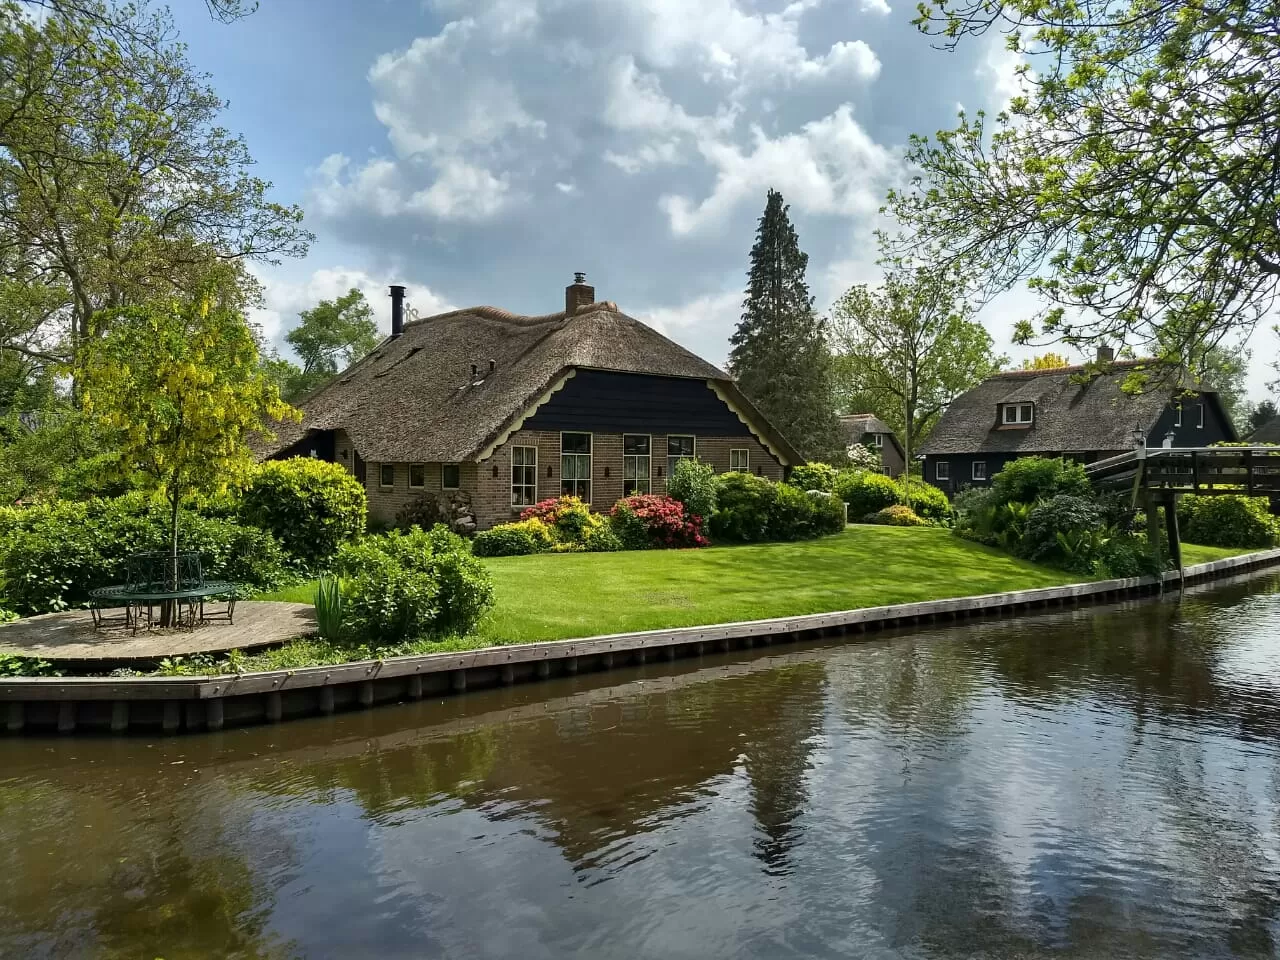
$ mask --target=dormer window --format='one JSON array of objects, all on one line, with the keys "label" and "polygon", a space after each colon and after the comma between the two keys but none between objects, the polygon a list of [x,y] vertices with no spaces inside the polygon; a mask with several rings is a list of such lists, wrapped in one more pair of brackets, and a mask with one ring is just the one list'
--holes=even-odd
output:
[{"label": "dormer window", "polygon": [[879,433],[875,433],[870,436],[872,437],[871,444],[876,448],[883,448],[884,442],[884,435]]},{"label": "dormer window", "polygon": [[1019,403],[1017,404],[1004,404],[1001,409],[1001,424],[1006,425],[1032,425],[1034,418],[1034,405],[1030,403]]}]

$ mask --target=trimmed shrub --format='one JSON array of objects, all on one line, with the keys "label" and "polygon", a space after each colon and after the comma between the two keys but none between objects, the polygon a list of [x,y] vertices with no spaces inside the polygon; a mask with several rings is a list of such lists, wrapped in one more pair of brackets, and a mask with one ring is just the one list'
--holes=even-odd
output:
[{"label": "trimmed shrub", "polygon": [[1091,499],[1069,494],[1061,494],[1038,504],[1031,509],[1022,532],[1018,553],[1033,561],[1055,564],[1077,572],[1088,573],[1092,571],[1102,544],[1102,515],[1100,507]]},{"label": "trimmed shrub", "polygon": [[1008,464],[992,478],[991,488],[998,502],[1034,503],[1060,495],[1088,497],[1092,490],[1083,465],[1062,459],[1033,456],[1016,459]]},{"label": "trimmed shrub", "polygon": [[807,495],[814,507],[814,536],[842,533],[846,526],[846,506],[843,501],[832,493],[809,491]]},{"label": "trimmed shrub", "polygon": [[614,531],[610,521],[594,513],[591,517],[591,522],[584,532],[582,543],[583,549],[587,552],[615,552],[624,549],[622,541]]},{"label": "trimmed shrub", "polygon": [[436,494],[424,493],[403,504],[396,512],[393,524],[395,528],[406,530],[415,526],[428,530],[438,524],[449,525],[449,517]]},{"label": "trimmed shrub", "polygon": [[501,524],[476,534],[472,542],[473,553],[477,556],[488,557],[527,555],[548,551],[554,543],[550,528],[541,520],[531,519],[513,523]]},{"label": "trimmed shrub", "polygon": [[340,465],[311,458],[298,457],[264,463],[257,470],[242,499],[241,516],[244,521],[272,533],[291,555],[309,565],[322,562],[333,556],[343,544],[357,539],[366,531],[367,499],[363,486]]},{"label": "trimmed shrub", "polygon": [[926,525],[926,521],[905,505],[895,504],[884,508],[863,518],[863,523],[897,526],[919,526]]},{"label": "trimmed shrub", "polygon": [[708,542],[702,531],[702,518],[689,513],[684,503],[670,496],[652,495],[637,495],[616,501],[610,515],[613,531],[625,549],[669,548],[686,548],[706,546]]},{"label": "trimmed shrub", "polygon": [[711,532],[714,539],[741,542],[755,542],[769,539],[770,518],[777,496],[778,487],[766,478],[738,472],[730,472],[720,475],[717,512],[711,517]]},{"label": "trimmed shrub", "polygon": [[1148,539],[1143,534],[1121,533],[1110,536],[1101,546],[1097,553],[1094,572],[1104,578],[1128,578],[1160,573],[1160,565],[1152,555]]},{"label": "trimmed shrub", "polygon": [[711,465],[693,458],[682,458],[676,464],[667,482],[667,494],[684,505],[686,515],[705,519],[711,517],[717,507],[718,479]]},{"label": "trimmed shrub", "polygon": [[[84,603],[92,589],[122,582],[127,558],[138,553],[169,548],[168,506],[136,494],[114,499],[53,503],[8,512],[3,521],[6,532],[0,539],[0,597],[20,613],[49,612]],[[272,589],[291,577],[286,556],[277,541],[268,532],[229,521],[182,513],[179,522],[180,550],[198,552],[206,578],[231,580],[253,589]]]},{"label": "trimmed shrub", "polygon": [[1206,497],[1189,495],[1182,497],[1178,508],[1182,538],[1196,544],[1237,548],[1264,547],[1275,546],[1280,540],[1280,521],[1269,514],[1269,502],[1267,498],[1229,495]]},{"label": "trimmed shrub", "polygon": [[[913,481],[910,486],[910,507],[921,517],[927,521],[936,525],[944,526],[952,523],[953,508],[945,493],[940,489],[923,481],[917,482]],[[903,494],[903,503],[907,502],[905,488]]]},{"label": "trimmed shrub", "polygon": [[394,531],[342,546],[335,559],[335,569],[343,579],[344,625],[354,639],[375,645],[450,633],[464,634],[471,631],[493,601],[493,588],[487,572],[470,551],[467,541],[438,524],[427,532],[417,527],[407,532]]},{"label": "trimmed shrub", "polygon": [[816,462],[799,465],[793,468],[787,481],[792,486],[804,491],[815,490],[829,493],[834,490],[837,474],[835,467],[826,463]]},{"label": "trimmed shrub", "polygon": [[591,517],[590,507],[579,498],[570,495],[557,498],[549,498],[525,509],[520,516],[521,521],[536,519],[546,524],[557,541],[568,543],[581,543],[583,536]]},{"label": "trimmed shrub", "polygon": [[877,512],[887,507],[899,504],[902,500],[902,490],[900,484],[886,475],[869,471],[848,470],[840,473],[836,480],[834,492],[849,506],[849,516],[854,517],[863,517]]}]

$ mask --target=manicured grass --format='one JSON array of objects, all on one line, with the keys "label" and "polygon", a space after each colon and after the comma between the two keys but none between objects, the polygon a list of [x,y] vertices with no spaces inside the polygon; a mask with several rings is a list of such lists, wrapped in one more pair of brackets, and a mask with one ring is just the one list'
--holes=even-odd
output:
[{"label": "manicured grass", "polygon": [[1206,546],[1183,543],[1183,563],[1187,566],[1198,564],[1257,551],[1265,548],[1246,548]]},{"label": "manicured grass", "polygon": [[[1080,580],[1077,575],[1021,561],[1001,551],[957,538],[948,530],[857,525],[842,534],[811,541],[672,551],[644,551],[607,554],[551,554],[483,560],[493,576],[496,598],[493,610],[473,636],[448,642],[444,649],[582,637],[593,635],[795,615],[1058,585]],[[1249,551],[1186,544],[1183,561],[1190,565]],[[257,598],[312,603],[316,584],[308,582]]]},{"label": "manicured grass", "polygon": [[804,614],[1056,585],[1079,579],[1070,574],[1017,560],[1002,552],[957,538],[944,529],[854,526],[842,534],[813,541],[710,548],[684,551],[647,551],[612,554],[551,554],[488,560],[496,591],[495,608],[477,632],[490,643],[511,643]]}]

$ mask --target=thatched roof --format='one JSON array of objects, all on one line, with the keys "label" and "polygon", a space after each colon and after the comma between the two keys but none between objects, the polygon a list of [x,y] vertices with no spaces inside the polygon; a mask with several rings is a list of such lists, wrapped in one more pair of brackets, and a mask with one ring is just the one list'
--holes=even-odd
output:
[{"label": "thatched roof", "polygon": [[793,448],[744,399],[728,375],[634,318],[621,313],[611,302],[580,306],[576,312],[523,317],[491,306],[473,307],[407,322],[400,337],[388,337],[374,351],[298,404],[305,414],[301,423],[280,425],[277,438],[262,454],[270,457],[316,430],[345,429],[362,457],[373,462],[459,462],[481,458],[577,368],[712,380],[755,430],[792,462],[801,462]]},{"label": "thatched roof", "polygon": [[[1132,370],[1151,361],[1112,362],[1107,372],[1093,375],[1083,366],[1004,372],[989,378],[951,403],[921,448],[924,456],[978,452],[1034,453],[1127,450],[1133,445],[1132,437],[1136,425],[1149,432],[1170,402],[1175,390],[1196,388],[1189,378],[1138,394],[1127,394],[1121,387]],[[1000,404],[1034,402],[1035,422],[1031,429],[998,429],[997,417]],[[1216,403],[1217,392],[1202,391]]]},{"label": "thatched roof", "polygon": [[902,447],[892,427],[874,414],[868,413],[841,415],[839,419],[846,442],[850,444],[859,442],[865,434],[883,434],[888,436],[895,447],[902,453]]},{"label": "thatched roof", "polygon": [[1249,438],[1250,442],[1257,444],[1280,444],[1280,415],[1268,421],[1252,433]]}]

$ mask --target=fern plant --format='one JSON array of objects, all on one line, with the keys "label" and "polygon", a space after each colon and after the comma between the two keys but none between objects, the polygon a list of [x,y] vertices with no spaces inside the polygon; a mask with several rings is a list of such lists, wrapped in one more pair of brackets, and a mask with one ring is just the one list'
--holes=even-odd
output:
[{"label": "fern plant", "polygon": [[340,578],[330,575],[321,575],[316,591],[314,603],[318,632],[324,640],[335,641],[341,639],[343,620],[343,603]]}]

